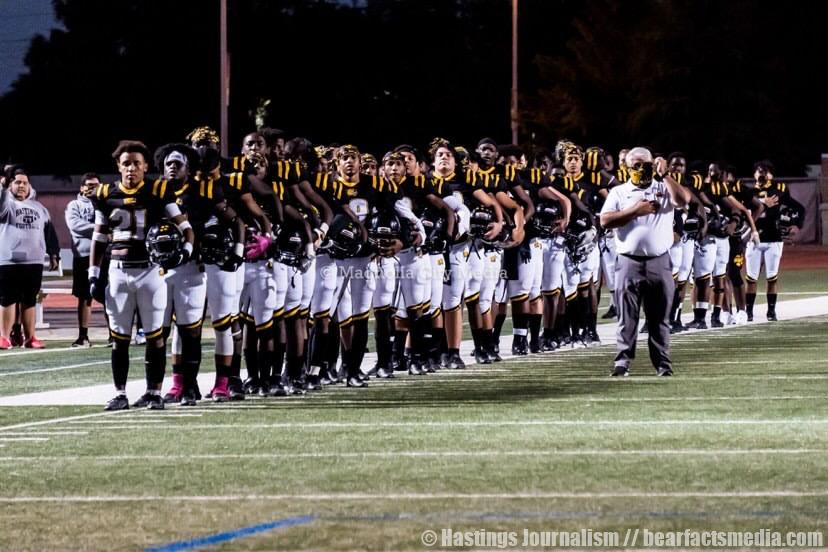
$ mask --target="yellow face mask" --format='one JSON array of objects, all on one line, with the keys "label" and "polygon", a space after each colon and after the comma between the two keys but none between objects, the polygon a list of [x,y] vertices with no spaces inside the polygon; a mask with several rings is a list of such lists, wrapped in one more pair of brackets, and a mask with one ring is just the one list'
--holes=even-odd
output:
[{"label": "yellow face mask", "polygon": [[654,170],[653,169],[653,163],[637,163],[628,169],[630,177],[630,182],[634,185],[640,188],[646,188],[650,186],[652,182]]}]

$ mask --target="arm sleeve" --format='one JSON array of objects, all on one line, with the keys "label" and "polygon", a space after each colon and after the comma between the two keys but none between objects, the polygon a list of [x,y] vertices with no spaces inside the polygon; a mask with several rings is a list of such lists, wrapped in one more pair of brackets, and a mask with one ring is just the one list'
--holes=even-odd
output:
[{"label": "arm sleeve", "polygon": [[94,228],[94,224],[81,216],[76,201],[73,201],[69,203],[65,212],[65,219],[67,226],[71,232],[79,235],[85,238],[91,238]]},{"label": "arm sleeve", "polygon": [[11,194],[10,190],[8,188],[4,188],[0,190],[0,216],[5,216],[9,209]]},{"label": "arm sleeve", "polygon": [[60,247],[58,238],[54,226],[50,220],[44,225],[44,235],[47,254],[51,256],[60,256]]},{"label": "arm sleeve", "polygon": [[615,212],[620,210],[619,206],[617,188],[612,188],[609,192],[600,214],[610,213]]},{"label": "arm sleeve", "polygon": [[417,218],[413,212],[403,200],[397,199],[394,203],[395,210],[398,215],[406,219],[414,225],[424,242],[426,240],[426,234],[422,222]]}]

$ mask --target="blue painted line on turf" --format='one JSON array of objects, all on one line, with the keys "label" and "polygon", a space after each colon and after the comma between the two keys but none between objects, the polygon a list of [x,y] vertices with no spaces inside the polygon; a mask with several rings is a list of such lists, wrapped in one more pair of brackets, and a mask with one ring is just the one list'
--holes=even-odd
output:
[{"label": "blue painted line on turf", "polygon": [[302,516],[298,517],[286,518],[270,522],[247,527],[189,540],[176,542],[164,545],[146,548],[146,552],[170,552],[195,549],[200,547],[218,544],[278,529],[307,524],[316,520],[315,516]]}]

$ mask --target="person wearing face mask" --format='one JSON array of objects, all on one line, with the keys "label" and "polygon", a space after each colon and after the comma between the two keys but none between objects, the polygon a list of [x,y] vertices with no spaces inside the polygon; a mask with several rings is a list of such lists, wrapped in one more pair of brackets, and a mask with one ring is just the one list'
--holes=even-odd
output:
[{"label": "person wearing face mask", "polygon": [[619,313],[617,336],[617,353],[611,375],[617,377],[629,376],[630,366],[635,356],[640,307],[643,305],[649,328],[648,339],[650,358],[659,376],[673,376],[670,354],[670,331],[668,315],[674,292],[669,253],[673,240],[674,209],[684,207],[690,200],[690,193],[669,175],[666,161],[662,158],[653,159],[651,152],[643,147],[636,147],[627,152],[626,161],[630,180],[611,189],[600,213],[600,222],[603,228],[615,229],[616,249],[618,253],[616,280],[616,303]]},{"label": "person wearing face mask", "polygon": [[88,335],[88,328],[91,311],[92,297],[90,293],[87,276],[92,236],[94,229],[94,205],[91,199],[101,181],[95,173],[85,173],[81,179],[81,186],[77,198],[69,203],[65,211],[65,219],[72,238],[73,266],[73,278],[72,293],[78,300],[78,320],[79,332],[77,340],[72,343],[72,347],[91,347]]},{"label": "person wearing face mask", "polygon": [[8,169],[0,194],[0,349],[11,349],[10,333],[15,319],[17,305],[20,304],[20,316],[23,332],[23,346],[27,348],[44,348],[43,344],[35,335],[35,304],[42,280],[44,258],[49,255],[49,269],[54,270],[58,268],[59,248],[48,210],[40,203],[34,199],[35,193],[29,182],[26,171],[19,167]]}]

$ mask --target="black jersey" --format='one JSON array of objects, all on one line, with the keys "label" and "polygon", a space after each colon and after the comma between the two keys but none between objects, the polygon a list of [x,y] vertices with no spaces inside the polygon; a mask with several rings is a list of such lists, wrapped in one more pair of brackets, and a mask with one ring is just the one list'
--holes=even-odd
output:
[{"label": "black jersey", "polygon": [[584,191],[585,204],[589,207],[593,214],[599,213],[603,207],[607,194],[612,184],[613,180],[603,172],[585,171],[580,184]]},{"label": "black jersey", "polygon": [[454,172],[445,176],[441,176],[435,173],[431,176],[431,184],[436,193],[442,198],[453,197],[470,209],[480,203],[473,196],[476,189],[476,180],[475,173],[471,171],[465,171],[461,174]]},{"label": "black jersey", "polygon": [[783,240],[780,224],[780,217],[783,206],[796,213],[797,226],[801,229],[804,219],[805,207],[791,196],[788,186],[782,182],[769,181],[763,184],[758,183],[752,188],[754,197],[761,201],[769,197],[774,197],[778,198],[778,203],[772,207],[764,209],[755,222],[761,242],[774,242]]},{"label": "black jersey", "polygon": [[381,194],[390,190],[389,182],[378,176],[358,174],[356,182],[349,182],[340,177],[335,177],[331,185],[332,189],[331,193],[332,207],[335,212],[341,212],[346,205],[362,223],[381,198]]},{"label": "black jersey", "polygon": [[182,212],[186,214],[197,236],[201,233],[204,227],[211,218],[219,215],[218,205],[225,203],[224,190],[220,183],[211,178],[204,180],[196,180],[188,181],[178,186],[173,195]]},{"label": "black jersey", "polygon": [[145,244],[146,233],[149,228],[162,220],[180,212],[173,194],[173,186],[169,181],[162,179],[151,181],[143,180],[133,188],[128,188],[119,182],[112,184],[100,184],[93,199],[96,211],[96,220],[108,226],[111,231],[111,241],[109,248],[113,260],[136,262],[148,261],[149,257]]}]

